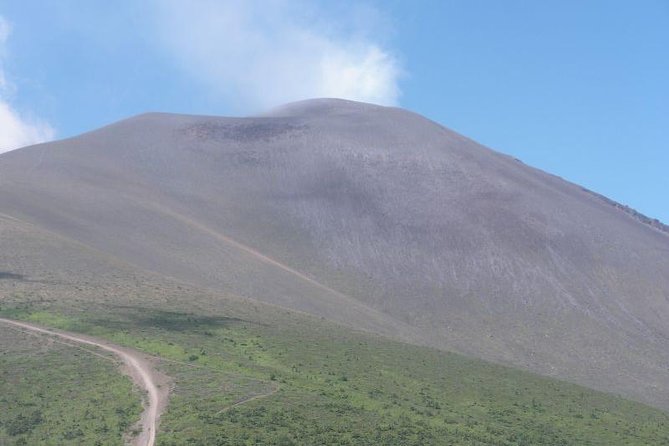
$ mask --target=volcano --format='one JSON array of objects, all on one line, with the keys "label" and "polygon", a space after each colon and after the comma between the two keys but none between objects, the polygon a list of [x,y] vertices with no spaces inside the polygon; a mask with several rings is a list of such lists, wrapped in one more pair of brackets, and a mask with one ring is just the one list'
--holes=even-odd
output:
[{"label": "volcano", "polygon": [[[260,116],[237,118],[148,113],[69,139],[32,146],[0,155],[0,212],[6,220],[17,221],[137,268],[199,286],[311,314],[355,328],[425,346],[454,351],[619,394],[669,410],[669,227],[607,198],[487,148],[432,121],[406,110],[334,99],[315,99],[285,105]],[[6,274],[16,274],[6,250],[2,260]]]}]

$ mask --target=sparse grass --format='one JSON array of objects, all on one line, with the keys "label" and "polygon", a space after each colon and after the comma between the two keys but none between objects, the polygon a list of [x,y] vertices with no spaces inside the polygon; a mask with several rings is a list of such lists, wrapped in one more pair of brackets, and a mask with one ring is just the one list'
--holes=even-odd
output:
[{"label": "sparse grass", "polygon": [[0,326],[0,427],[0,445],[121,445],[123,436],[134,422],[138,420],[141,409],[139,393],[133,391],[130,380],[120,374],[116,363],[75,348]]},{"label": "sparse grass", "polygon": [[175,379],[175,390],[161,422],[158,445],[451,445],[669,445],[669,416],[658,410],[582,387],[432,349],[416,347],[350,331],[316,319],[278,312],[243,318],[235,310],[214,315],[131,308],[105,308],[104,315],[93,307],[82,311],[51,307],[47,312],[36,306],[21,310],[5,308],[2,313],[56,327],[85,332],[162,357],[162,368]]}]

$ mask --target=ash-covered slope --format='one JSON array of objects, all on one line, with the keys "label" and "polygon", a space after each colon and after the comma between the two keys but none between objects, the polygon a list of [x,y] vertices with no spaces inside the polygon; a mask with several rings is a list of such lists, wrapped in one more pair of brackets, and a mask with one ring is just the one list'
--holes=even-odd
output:
[{"label": "ash-covered slope", "polygon": [[669,410],[669,236],[663,227],[586,190],[497,153],[421,117],[403,110],[337,100],[311,100],[284,106],[262,117],[230,118],[152,114],[139,116],[72,139],[26,148],[0,156],[0,211],[80,242],[142,268],[197,284],[305,311],[361,328],[522,367],[626,395]]}]

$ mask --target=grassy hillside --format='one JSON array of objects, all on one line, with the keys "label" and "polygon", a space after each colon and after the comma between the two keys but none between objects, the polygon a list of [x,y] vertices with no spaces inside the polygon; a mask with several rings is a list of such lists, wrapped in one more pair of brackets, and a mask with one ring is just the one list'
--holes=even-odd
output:
[{"label": "grassy hillside", "polygon": [[[669,445],[669,416],[664,412],[607,394],[453,354],[422,348],[346,329],[321,319],[190,285],[159,275],[145,272],[77,244],[26,225],[0,219],[0,274],[0,308],[0,315],[97,336],[159,356],[162,369],[174,379],[174,390],[159,430],[159,445],[452,445]],[[0,421],[0,444],[13,444],[24,436],[30,445],[50,444],[120,444],[123,428],[137,419],[139,395],[130,391],[130,382],[114,370],[114,364],[86,353],[42,342],[20,344],[4,331],[0,333]],[[39,429],[8,437],[8,422],[40,419]],[[64,434],[82,429],[85,436],[67,440]],[[96,419],[85,412],[94,403]],[[30,418],[39,409],[40,417]]]},{"label": "grassy hillside", "polygon": [[11,329],[0,325],[0,445],[123,445],[122,437],[138,418],[141,408],[139,394],[133,393],[131,381],[118,373],[117,365],[111,356],[107,357],[101,351],[95,354]]},{"label": "grassy hillside", "polygon": [[[164,371],[174,378],[175,389],[161,424],[158,445],[310,445],[317,444],[340,445],[624,445],[669,444],[669,416],[663,412],[607,394],[453,354],[413,346],[347,330],[318,319],[260,306],[244,315],[231,306],[228,312],[173,312],[147,308],[92,305],[85,310],[51,304],[5,305],[1,314],[59,328],[91,334],[159,356]],[[80,401],[61,401],[79,408]],[[3,361],[3,368],[18,366]]]}]

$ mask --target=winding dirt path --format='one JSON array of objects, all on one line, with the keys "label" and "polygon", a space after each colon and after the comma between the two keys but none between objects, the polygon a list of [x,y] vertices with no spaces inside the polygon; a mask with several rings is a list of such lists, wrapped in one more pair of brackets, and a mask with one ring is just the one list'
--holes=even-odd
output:
[{"label": "winding dirt path", "polygon": [[112,353],[121,359],[125,365],[124,372],[130,376],[136,384],[147,392],[148,398],[139,423],[142,429],[141,433],[132,441],[134,446],[154,446],[155,442],[157,422],[166,405],[169,390],[166,384],[166,377],[156,372],[149,360],[141,353],[108,343],[108,342],[83,335],[45,329],[29,323],[0,318],[0,322],[25,330],[70,341],[76,343],[94,346]]}]

